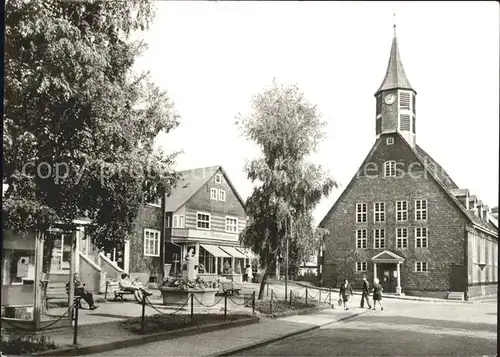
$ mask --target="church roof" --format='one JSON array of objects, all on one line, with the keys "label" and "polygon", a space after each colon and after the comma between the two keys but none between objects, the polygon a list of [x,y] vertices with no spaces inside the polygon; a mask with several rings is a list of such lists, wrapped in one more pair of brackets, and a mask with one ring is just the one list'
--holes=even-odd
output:
[{"label": "church roof", "polygon": [[403,65],[401,59],[398,46],[396,34],[394,31],[394,35],[391,48],[390,56],[386,73],[382,83],[376,93],[377,94],[382,91],[399,88],[402,89],[407,89],[414,90],[411,85],[405,73]]},{"label": "church roof", "polygon": [[[466,208],[455,196],[451,191],[459,188],[458,187],[445,170],[425,151],[417,145],[413,148],[399,133],[396,134],[400,136],[400,138],[414,154],[428,173],[446,193],[453,202],[462,212],[472,224],[479,227],[487,230],[493,235],[498,236],[497,228],[491,223],[489,221],[478,216]],[[334,211],[335,207],[339,204],[344,196],[355,181],[356,175],[353,178],[320,223],[319,226],[324,228],[324,225]],[[361,165],[360,170],[371,156],[379,144],[384,139],[382,134],[374,144],[371,150]]]},{"label": "church roof", "polygon": [[448,174],[428,153],[416,144],[414,151],[427,171],[431,173],[437,182],[449,195],[465,214],[473,224],[486,229],[495,231],[498,229],[486,219],[483,219],[464,207],[462,203],[456,199],[454,194],[451,191],[459,188],[458,187]]}]

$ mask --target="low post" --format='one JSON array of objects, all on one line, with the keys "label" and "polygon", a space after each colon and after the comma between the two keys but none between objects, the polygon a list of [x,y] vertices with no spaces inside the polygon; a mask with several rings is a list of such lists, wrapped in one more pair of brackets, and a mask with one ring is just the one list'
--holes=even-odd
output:
[{"label": "low post", "polygon": [[255,291],[253,291],[252,298],[252,315],[256,314],[255,313],[255,295],[256,295]]},{"label": "low post", "polygon": [[270,305],[270,314],[272,314],[273,308],[273,290],[271,290],[271,294]]},{"label": "low post", "polygon": [[293,292],[291,288],[290,290],[290,308],[292,306],[293,298]]},{"label": "low post", "polygon": [[141,325],[141,329],[143,332],[144,328],[145,316],[146,298],[144,295],[142,298],[142,308]]},{"label": "low post", "polygon": [[266,283],[267,287],[266,296],[269,296],[269,283],[268,282]]},{"label": "low post", "polygon": [[319,295],[318,302],[318,306],[321,305],[322,302],[321,297],[321,289],[318,289],[318,297]]},{"label": "low post", "polygon": [[331,286],[329,289],[329,304],[332,305],[332,309],[333,307],[333,306],[331,302],[331,295],[332,291],[331,290]]},{"label": "low post", "polygon": [[226,320],[227,317],[227,293],[224,293],[224,316]]},{"label": "low post", "polygon": [[105,301],[107,301],[107,297],[108,291],[109,282],[107,281],[106,280],[105,287]]},{"label": "low post", "polygon": [[78,326],[78,318],[79,302],[79,298],[75,298],[74,301],[74,325],[73,344],[76,345],[77,345]]},{"label": "low post", "polygon": [[193,323],[194,315],[194,295],[192,292],[190,297],[191,299],[191,323]]},{"label": "low post", "polygon": [[305,300],[305,304],[307,308],[308,305],[308,288],[306,287]]}]

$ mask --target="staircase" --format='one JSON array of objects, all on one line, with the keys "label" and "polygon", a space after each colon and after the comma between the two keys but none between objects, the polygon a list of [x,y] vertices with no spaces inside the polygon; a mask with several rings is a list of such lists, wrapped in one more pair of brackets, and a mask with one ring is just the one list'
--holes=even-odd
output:
[{"label": "staircase", "polygon": [[447,300],[455,300],[464,301],[464,293],[462,292],[448,292]]}]

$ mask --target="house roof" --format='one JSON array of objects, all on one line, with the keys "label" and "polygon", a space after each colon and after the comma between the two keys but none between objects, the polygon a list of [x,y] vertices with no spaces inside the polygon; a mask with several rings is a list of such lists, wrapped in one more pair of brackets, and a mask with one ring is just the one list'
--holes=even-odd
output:
[{"label": "house roof", "polygon": [[174,212],[184,205],[193,195],[214,176],[217,171],[221,170],[222,174],[242,205],[245,206],[243,199],[239,195],[223,168],[219,165],[216,166],[206,167],[181,171],[177,172],[181,175],[176,187],[172,189],[170,195],[166,197],[166,212]]},{"label": "house roof", "polygon": [[401,59],[398,46],[396,34],[394,31],[394,35],[391,48],[390,56],[386,73],[381,85],[380,86],[375,95],[382,91],[399,88],[404,89],[414,90],[411,85],[405,73],[403,65]]},{"label": "house roof", "polygon": [[[417,144],[414,149],[398,132],[397,134],[400,138],[415,155],[425,169],[438,184],[447,194],[454,204],[458,207],[471,223],[486,230],[494,236],[498,237],[497,228],[487,220],[483,219],[466,209],[455,196],[451,191],[458,189],[458,187],[441,165],[440,165],[428,154],[421,148]],[[355,175],[329,211],[318,226],[323,227],[325,222],[332,213],[337,204],[339,203],[354,181]],[[360,167],[360,170],[366,161],[373,153],[383,138],[384,135],[381,135],[374,145]]]}]

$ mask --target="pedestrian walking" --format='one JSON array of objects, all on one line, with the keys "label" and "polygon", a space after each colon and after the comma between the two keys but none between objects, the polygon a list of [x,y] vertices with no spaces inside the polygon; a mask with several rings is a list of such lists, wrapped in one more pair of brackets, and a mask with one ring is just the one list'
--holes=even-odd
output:
[{"label": "pedestrian walking", "polygon": [[342,299],[344,307],[344,310],[348,311],[348,303],[349,299],[353,294],[352,288],[347,279],[344,279],[344,281],[341,285],[339,292],[339,300]]},{"label": "pedestrian walking", "polygon": [[363,284],[362,295],[360,305],[361,308],[364,308],[365,299],[368,306],[368,310],[372,308],[370,304],[369,297],[370,285],[367,279],[366,275],[364,276],[363,277]]},{"label": "pedestrian walking", "polygon": [[380,306],[381,310],[382,311],[383,311],[383,307],[381,303],[382,297],[382,293],[383,289],[381,285],[379,283],[379,279],[377,278],[374,279],[373,294],[373,310],[376,310],[376,306],[377,300]]}]

